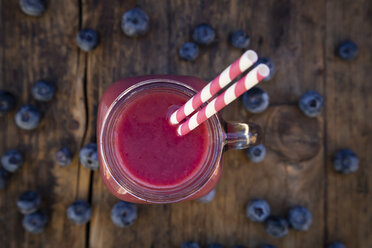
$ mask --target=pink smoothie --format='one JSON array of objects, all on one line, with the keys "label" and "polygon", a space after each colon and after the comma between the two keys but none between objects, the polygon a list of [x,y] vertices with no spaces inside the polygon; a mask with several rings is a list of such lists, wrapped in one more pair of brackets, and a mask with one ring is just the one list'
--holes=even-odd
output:
[{"label": "pink smoothie", "polygon": [[148,92],[136,97],[125,109],[123,109],[114,131],[114,142],[118,158],[121,163],[122,167],[133,179],[151,187],[167,187],[177,185],[193,177],[198,171],[206,158],[209,143],[208,130],[206,124],[203,124],[188,134],[182,137],[178,136],[176,130],[177,126],[170,125],[168,119],[173,110],[182,105],[188,100],[186,96],[168,92],[160,92],[155,91]]},{"label": "pink smoothie", "polygon": [[[151,186],[154,191],[166,190],[167,186],[175,185],[189,179],[194,179],[202,174],[201,162],[204,158],[207,148],[214,147],[215,143],[208,140],[207,133],[212,130],[204,124],[186,136],[181,138],[176,135],[175,127],[169,126],[165,118],[169,107],[173,105],[182,105],[187,100],[182,96],[171,94],[165,95],[157,91],[161,95],[155,95],[156,91],[149,90],[150,95],[136,95],[135,102],[128,101],[122,106],[120,102],[115,103],[116,98],[129,88],[141,82],[152,80],[160,82],[164,80],[176,81],[192,87],[195,92],[200,91],[207,83],[201,79],[190,76],[166,75],[146,75],[148,76],[133,77],[122,79],[110,86],[103,95],[98,109],[97,124],[97,134],[101,134],[104,129],[105,116],[110,113],[110,106],[117,105],[119,113],[122,112],[109,134],[104,136],[98,135],[97,141],[101,176],[105,184],[111,192],[121,200],[137,203],[155,203],[168,201],[143,198],[142,199],[127,191],[122,182],[126,177],[115,168],[120,168],[125,171],[134,182]],[[180,200],[191,200],[196,199],[206,194],[216,186],[222,171],[222,163],[213,164],[216,169],[205,184],[200,187],[193,195],[180,195]],[[113,153],[109,153],[108,143],[113,145]],[[139,186],[135,186],[135,190],[141,190]],[[115,159],[118,163],[114,163],[111,159]],[[111,126],[107,123],[106,130]],[[152,115],[146,115],[147,110]],[[143,187],[142,191],[148,191]],[[145,104],[150,106],[144,108]],[[175,199],[170,202],[179,201]],[[101,148],[105,146],[107,150]]]}]

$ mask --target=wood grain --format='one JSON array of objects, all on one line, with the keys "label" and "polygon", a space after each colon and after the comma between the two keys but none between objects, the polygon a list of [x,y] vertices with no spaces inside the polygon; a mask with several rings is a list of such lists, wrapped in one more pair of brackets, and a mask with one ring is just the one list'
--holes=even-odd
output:
[{"label": "wood grain", "polygon": [[[11,148],[19,148],[26,156],[26,165],[11,178],[9,187],[0,193],[0,247],[179,247],[185,240],[194,240],[205,246],[212,242],[220,242],[229,248],[238,243],[254,248],[263,243],[271,243],[279,247],[324,247],[333,240],[341,240],[349,247],[367,247],[371,244],[372,202],[370,190],[372,125],[368,118],[372,115],[369,76],[372,63],[372,3],[367,0],[334,0],[320,1],[270,0],[192,1],[170,0],[107,1],[85,0],[48,1],[47,11],[40,17],[29,17],[21,12],[17,1],[0,0],[0,88],[8,90],[17,96],[18,107],[27,103],[37,104],[45,115],[43,121],[36,131],[27,132],[19,129],[13,123],[14,112],[0,119],[0,154]],[[131,76],[149,74],[182,74],[198,76],[209,81],[243,52],[228,44],[229,34],[238,29],[246,30],[251,36],[251,47],[262,56],[271,56],[276,66],[276,74],[272,80],[260,85],[270,94],[270,107],[262,114],[253,115],[245,111],[240,100],[235,102],[222,111],[225,120],[239,122],[253,121],[261,125],[264,131],[264,142],[268,149],[267,157],[260,165],[249,162],[242,151],[227,151],[224,156],[224,170],[214,202],[204,204],[195,201],[166,205],[139,205],[139,218],[132,227],[122,229],[114,226],[110,218],[111,207],[118,201],[105,187],[98,172],[91,172],[78,163],[78,151],[82,145],[96,140],[96,113],[100,97],[108,86],[119,79]],[[291,232],[284,239],[273,239],[265,233],[262,225],[250,222],[245,216],[244,209],[249,200],[257,197],[266,199],[271,205],[273,214],[284,216],[291,206],[299,204],[308,207],[314,216],[313,225],[308,232]],[[19,194],[28,189],[38,190],[43,196],[43,208],[51,218],[45,233],[36,236],[25,233],[21,225],[21,216],[14,206]],[[208,47],[201,47],[198,59],[192,63],[179,60],[178,49],[183,43],[190,40],[193,27],[203,22],[210,23],[217,33],[217,41]],[[120,27],[122,13],[138,5],[150,15],[150,30],[145,36],[134,39],[125,36]],[[361,160],[359,172],[343,177],[332,170],[331,158],[336,149],[349,147],[356,151]],[[302,93],[313,88],[325,96],[326,104],[322,116],[309,119],[298,110],[297,102]],[[65,216],[66,207],[76,199],[86,199],[93,205],[93,217],[88,225],[75,226]],[[58,92],[51,103],[41,104],[34,101],[29,93],[32,85],[37,79],[47,79],[58,87]],[[75,36],[81,28],[92,28],[99,31],[101,43],[94,51],[85,54],[76,47]],[[359,46],[360,53],[355,61],[345,62],[334,56],[334,49],[338,42],[346,38],[354,39]],[[60,168],[54,161],[55,152],[61,145],[68,145],[75,153],[73,164],[66,168]]]},{"label": "wood grain", "polygon": [[[89,121],[86,142],[95,139],[96,113],[99,100],[106,88],[117,80],[130,76],[156,73],[161,74],[168,74],[168,18],[167,14],[169,10],[164,3],[160,4],[154,1],[145,1],[137,2],[149,15],[151,21],[150,32],[143,37],[136,39],[126,37],[120,27],[121,16],[126,11],[136,6],[136,1],[126,1],[122,3],[115,1],[83,1],[82,13],[83,27],[97,28],[102,38],[102,43],[95,51],[87,55],[87,68],[86,72]],[[139,206],[139,212],[140,218],[133,226],[123,229],[117,227],[111,222],[110,215],[112,206],[118,201],[105,188],[98,172],[94,173],[92,187],[93,192],[92,201],[94,208],[93,220],[91,221],[89,247],[120,247],[124,244],[128,247],[169,247],[169,222],[170,206]]]},{"label": "wood grain", "polygon": [[[247,30],[251,35],[251,48],[257,51],[261,56],[270,55],[276,64],[277,72],[273,80],[261,85],[269,93],[272,106],[265,113],[258,115],[247,114],[240,102],[235,102],[223,111],[223,115],[226,120],[243,122],[254,121],[261,124],[265,132],[265,143],[269,150],[264,162],[258,165],[249,162],[242,151],[227,151],[224,160],[224,171],[217,187],[216,199],[211,203],[206,205],[190,202],[172,205],[172,240],[171,247],[176,247],[185,240],[197,240],[204,244],[217,241],[230,247],[236,244],[245,244],[249,247],[255,247],[267,241],[280,247],[321,247],[323,243],[324,231],[323,221],[324,217],[323,204],[324,179],[323,158],[323,118],[309,119],[302,115],[294,104],[305,90],[316,89],[322,92],[324,82],[323,76],[319,71],[323,66],[323,36],[324,6],[322,1],[304,1],[300,4],[295,1],[241,1],[217,2],[205,1],[205,6],[172,1],[172,9],[180,9],[174,12],[173,30],[185,30],[180,38],[175,34],[177,46],[188,39],[188,33],[194,25],[204,21],[212,24],[217,31],[219,41],[211,47],[203,49],[202,56],[192,64],[177,62],[177,50],[171,50],[175,72],[179,74],[195,74],[207,80],[211,79],[228,64],[232,62],[242,52],[228,45],[228,33],[237,29]],[[250,199],[260,197],[268,200],[273,209],[273,214],[285,215],[288,208],[296,204],[301,204],[309,208],[314,216],[314,223],[318,226],[305,233],[291,232],[287,237],[281,240],[270,238],[264,231],[262,225],[250,222],[244,215],[244,208]],[[191,19],[188,25],[181,21]],[[188,13],[194,13],[190,18]]]},{"label": "wood grain", "polygon": [[[14,112],[8,115],[0,121],[1,137],[0,153],[12,148],[19,148],[25,156],[25,163],[23,168],[12,176],[8,188],[0,193],[1,225],[0,238],[1,247],[55,247],[58,243],[66,247],[84,247],[86,227],[82,226],[78,227],[73,225],[67,220],[65,212],[68,205],[78,196],[84,196],[89,184],[81,175],[76,155],[72,164],[66,168],[62,168],[54,162],[55,152],[63,145],[69,146],[76,154],[80,148],[85,128],[85,111],[83,95],[83,83],[81,76],[81,67],[79,63],[79,53],[74,41],[78,29],[79,15],[77,2],[70,1],[51,1],[46,12],[40,17],[30,17],[21,12],[17,1],[1,1],[1,7],[1,83],[1,89],[7,89],[17,96],[17,107],[29,103],[37,105],[44,115],[43,120],[39,127],[33,131],[24,131],[16,127],[14,123]],[[41,194],[43,199],[42,209],[49,215],[49,223],[45,232],[39,235],[31,235],[25,232],[22,227],[22,216],[16,209],[16,198],[25,190],[35,190]],[[30,94],[33,83],[40,79],[45,79],[55,85],[57,89],[56,97],[49,103],[37,103]]]},{"label": "wood grain", "polygon": [[[347,247],[356,247],[371,246],[372,242],[371,182],[372,172],[371,168],[372,150],[371,136],[372,124],[370,117],[372,113],[372,105],[370,76],[372,57],[370,52],[372,48],[372,22],[371,18],[372,8],[371,1],[332,1],[327,2],[327,26],[326,55],[327,63],[326,86],[325,90],[327,95],[326,108],[327,124],[326,128],[327,136],[326,145],[327,159],[326,163],[327,167],[327,217],[326,222],[329,241],[340,240],[345,243]],[[343,176],[334,172],[331,158],[337,150],[345,147],[354,150],[360,158],[360,168],[355,174]],[[358,57],[354,61],[345,62],[334,56],[334,48],[345,39],[353,39],[359,47]]]}]

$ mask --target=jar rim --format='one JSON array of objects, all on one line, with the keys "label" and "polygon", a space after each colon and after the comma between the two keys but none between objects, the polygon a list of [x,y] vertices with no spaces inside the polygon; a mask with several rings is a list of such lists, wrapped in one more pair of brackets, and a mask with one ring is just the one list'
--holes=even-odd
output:
[{"label": "jar rim", "polygon": [[174,80],[162,78],[156,78],[142,81],[137,83],[123,91],[112,103],[108,109],[103,119],[102,126],[100,130],[99,137],[100,154],[104,168],[117,185],[130,194],[135,197],[146,202],[157,203],[168,203],[181,201],[199,192],[210,180],[217,169],[222,156],[223,148],[224,132],[219,119],[216,114],[207,120],[207,127],[209,134],[211,144],[208,149],[207,157],[197,175],[192,177],[181,183],[170,187],[151,187],[144,185],[130,177],[120,165],[116,156],[113,142],[110,141],[114,126],[118,114],[123,111],[123,105],[140,93],[150,89],[159,88],[165,88],[185,94],[190,97],[197,93],[195,89],[184,83]]}]

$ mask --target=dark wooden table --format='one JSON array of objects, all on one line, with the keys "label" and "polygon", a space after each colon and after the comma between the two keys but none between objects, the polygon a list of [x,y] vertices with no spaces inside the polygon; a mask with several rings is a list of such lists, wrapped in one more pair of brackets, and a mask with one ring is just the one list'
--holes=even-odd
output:
[{"label": "dark wooden table", "polygon": [[[9,90],[18,97],[18,106],[28,103],[37,104],[44,113],[43,123],[34,131],[21,131],[13,122],[14,112],[0,119],[0,153],[12,148],[18,148],[25,154],[26,162],[23,168],[12,177],[8,187],[0,193],[0,247],[179,247],[184,240],[195,240],[205,245],[213,241],[220,242],[228,247],[238,243],[254,248],[267,241],[280,247],[325,247],[330,241],[341,240],[350,248],[372,247],[372,195],[371,191],[372,167],[372,85],[370,77],[372,69],[372,0],[350,0],[192,1],[153,1],[149,0],[129,1],[109,1],[77,0],[49,1],[47,11],[39,18],[27,16],[20,11],[17,0],[1,0],[0,5],[0,88]],[[241,151],[230,151],[225,154],[223,175],[218,185],[216,199],[208,204],[189,202],[167,205],[139,206],[139,219],[132,227],[121,229],[114,226],[110,219],[111,206],[117,201],[104,186],[98,172],[91,172],[80,165],[77,154],[81,146],[95,140],[96,112],[100,97],[106,88],[116,80],[129,76],[148,74],[182,74],[195,75],[209,81],[242,53],[227,43],[228,33],[239,28],[247,30],[251,36],[251,47],[262,56],[270,56],[276,64],[277,72],[273,80],[261,84],[270,96],[270,108],[261,115],[253,115],[246,112],[238,101],[227,108],[222,115],[229,121],[255,121],[261,124],[265,132],[265,143],[269,150],[266,159],[260,164],[251,164]],[[275,214],[284,215],[289,207],[299,203],[309,208],[315,219],[309,232],[291,232],[284,239],[274,239],[265,234],[263,225],[250,222],[244,215],[245,204],[254,197],[266,198]],[[45,232],[39,235],[31,235],[23,231],[21,224],[22,217],[14,206],[18,195],[28,189],[39,191],[43,197],[43,208],[49,215],[50,221]],[[210,47],[202,49],[199,58],[194,63],[182,62],[178,56],[178,49],[184,41],[189,41],[192,27],[202,22],[210,23],[217,30],[218,42]],[[138,39],[127,38],[120,29],[121,14],[139,4],[151,17],[151,30],[146,36]],[[344,176],[333,172],[331,159],[336,149],[350,147],[360,156],[360,168],[356,173]],[[303,92],[311,89],[317,90],[325,96],[325,108],[322,115],[316,118],[307,118],[297,109],[297,101]],[[66,217],[66,207],[76,199],[85,199],[93,204],[93,217],[88,225],[74,226]],[[30,94],[31,85],[38,79],[47,79],[59,87],[55,99],[49,104],[35,103]],[[99,47],[91,53],[82,52],[76,47],[75,39],[78,29],[88,27],[97,29],[102,37]],[[334,54],[335,46],[346,37],[352,39],[359,45],[360,53],[355,60],[348,62],[338,59]],[[63,145],[69,145],[75,152],[73,163],[64,169],[54,162],[55,151]]]}]

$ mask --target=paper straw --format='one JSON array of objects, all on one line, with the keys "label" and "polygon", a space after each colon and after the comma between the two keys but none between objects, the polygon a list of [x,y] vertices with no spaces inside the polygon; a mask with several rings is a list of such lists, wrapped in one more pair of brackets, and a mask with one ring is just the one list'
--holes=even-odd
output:
[{"label": "paper straw", "polygon": [[192,113],[204,103],[221,90],[235,78],[250,67],[257,61],[258,57],[255,51],[251,50],[247,50],[239,59],[229,66],[220,74],[203,88],[203,89],[190,99],[182,106],[171,115],[170,119],[170,123],[174,125],[178,124],[185,118]]},{"label": "paper straw", "polygon": [[262,80],[269,75],[270,71],[269,67],[264,64],[260,64],[253,69],[245,76],[235,83],[220,95],[214,99],[209,103],[202,109],[196,113],[189,119],[178,127],[177,132],[180,136],[185,135],[198,126],[227,105],[236,99],[246,91],[253,87]]}]

